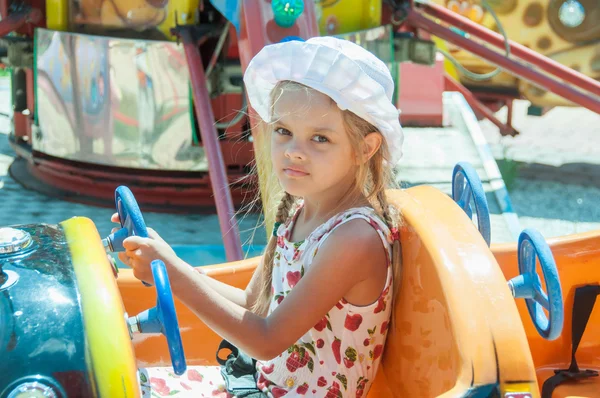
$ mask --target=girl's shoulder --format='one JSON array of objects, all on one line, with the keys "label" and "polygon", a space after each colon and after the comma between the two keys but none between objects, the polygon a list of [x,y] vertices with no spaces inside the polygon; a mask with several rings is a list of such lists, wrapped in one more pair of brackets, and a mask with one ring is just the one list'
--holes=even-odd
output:
[{"label": "girl's shoulder", "polygon": [[[341,211],[334,215],[325,222],[313,230],[307,238],[305,242],[309,245],[315,243],[319,246],[335,231],[344,226],[350,227],[354,230],[357,228],[370,232],[375,230],[387,248],[393,241],[392,230],[371,206],[352,207],[351,208]],[[283,226],[281,231],[283,235],[287,235],[292,228],[297,215],[302,207],[301,202],[296,205],[289,223]],[[348,223],[355,220],[362,220],[367,223],[359,223],[353,222],[351,226]]]},{"label": "girl's shoulder", "polygon": [[391,256],[393,237],[392,230],[373,208],[365,206],[346,210],[337,214],[314,231],[313,238],[316,244],[316,248],[320,248],[328,239],[331,236],[339,235],[339,239],[334,240],[345,250],[351,250],[354,245],[366,245],[373,249],[378,245],[382,244],[388,255],[388,260]]},{"label": "girl's shoulder", "polygon": [[[326,222],[317,228],[314,233],[316,239],[320,240],[330,234],[338,228],[351,221],[356,220],[365,220],[374,230],[387,237],[390,233],[390,228],[382,218],[377,213],[372,207],[366,206],[361,207],[356,207],[348,209],[337,214],[332,217]],[[360,229],[360,224],[358,224]]]}]

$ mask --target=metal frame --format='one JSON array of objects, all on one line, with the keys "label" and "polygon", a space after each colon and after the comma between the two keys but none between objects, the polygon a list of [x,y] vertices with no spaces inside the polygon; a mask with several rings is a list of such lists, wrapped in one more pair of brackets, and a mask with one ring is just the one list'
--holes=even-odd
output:
[{"label": "metal frame", "polygon": [[[565,66],[549,58],[537,53],[518,43],[509,41],[510,50],[511,54],[567,82],[572,84],[577,87],[590,92],[595,95],[600,96],[600,82]],[[418,7],[423,11],[432,17],[437,18],[481,39],[498,48],[504,50],[505,44],[503,36],[433,3],[419,3]]]},{"label": "metal frame", "polygon": [[0,12],[2,12],[2,20],[0,20],[0,37],[6,36],[8,34],[19,29],[26,24],[29,23],[37,24],[42,18],[42,13],[38,8],[24,7],[18,11],[11,13],[7,16],[4,15],[8,13],[8,7],[4,1],[0,6]]},{"label": "metal frame", "polygon": [[[516,54],[540,69],[548,71],[558,77],[570,81],[568,82],[584,91],[576,89],[566,83],[556,80],[524,64],[508,58],[504,55],[459,34],[423,15],[424,12],[438,18],[443,22],[454,25],[470,33],[477,38],[498,46],[498,35],[494,36],[488,29],[479,26],[466,18],[451,13],[438,6],[420,3],[415,7],[408,7],[403,9],[404,17],[403,22],[413,28],[425,30],[445,40],[461,47],[518,76],[579,105],[600,114],[600,98],[589,90],[596,92],[600,89],[600,83],[593,80],[576,71],[567,68],[549,59],[511,41],[510,46],[516,50]],[[416,10],[420,9],[423,13]]]},{"label": "metal frame", "polygon": [[493,112],[484,104],[469,90],[459,82],[447,74],[445,74],[444,78],[447,90],[448,91],[456,91],[460,92],[471,107],[490,121],[499,128],[501,135],[506,136],[506,135],[515,136],[520,133],[511,125],[512,115],[512,100],[505,101],[508,109],[507,123],[503,123],[497,119]]},{"label": "metal frame", "polygon": [[193,33],[193,27],[187,26],[179,26],[172,30],[182,40],[187,61],[194,100],[194,107],[205,152],[207,158],[211,185],[224,244],[227,260],[229,262],[243,259],[239,230],[237,223],[222,153],[218,138],[218,133],[214,121],[214,116],[208,91],[205,73],[198,45]]}]

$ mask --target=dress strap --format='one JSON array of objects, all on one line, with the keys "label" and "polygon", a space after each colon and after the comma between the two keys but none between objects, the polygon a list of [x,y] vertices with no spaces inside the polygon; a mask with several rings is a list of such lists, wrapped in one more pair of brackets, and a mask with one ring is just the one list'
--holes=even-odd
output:
[{"label": "dress strap", "polygon": [[311,235],[311,240],[317,241],[317,248],[319,248],[331,233],[340,226],[354,219],[362,219],[369,223],[376,231],[382,240],[382,243],[388,254],[388,260],[391,259],[391,248],[393,241],[392,233],[388,225],[376,214],[375,210],[369,207],[361,207],[349,209],[333,217],[327,222],[318,227]]},{"label": "dress strap", "polygon": [[300,201],[293,204],[293,209],[291,215],[285,223],[276,223],[275,228],[273,234],[275,237],[279,237],[284,236],[286,230],[288,230],[295,222],[304,203]]}]

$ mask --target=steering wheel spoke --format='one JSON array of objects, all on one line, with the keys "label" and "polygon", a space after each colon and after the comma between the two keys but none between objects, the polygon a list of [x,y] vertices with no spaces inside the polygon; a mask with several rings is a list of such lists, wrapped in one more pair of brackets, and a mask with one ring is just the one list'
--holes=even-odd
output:
[{"label": "steering wheel spoke", "polygon": [[[515,298],[524,298],[531,318],[539,334],[546,339],[553,340],[559,337],[562,331],[564,319],[563,296],[557,269],[551,250],[540,233],[532,229],[526,229],[520,234],[518,245],[518,262],[520,275],[510,280],[509,285]],[[538,258],[545,281],[545,292],[542,285],[541,279],[536,270]],[[544,313],[544,309],[548,311],[548,316]]]},{"label": "steering wheel spoke", "polygon": [[550,311],[550,305],[548,300],[548,296],[546,294],[542,289],[541,283],[540,285],[538,281],[534,287],[534,293],[533,300],[540,304],[542,307],[548,311]]},{"label": "steering wheel spoke", "polygon": [[471,198],[472,192],[468,183],[465,180],[462,193],[458,202],[457,202],[462,209],[466,212],[470,219],[471,217],[472,219],[472,215]]}]

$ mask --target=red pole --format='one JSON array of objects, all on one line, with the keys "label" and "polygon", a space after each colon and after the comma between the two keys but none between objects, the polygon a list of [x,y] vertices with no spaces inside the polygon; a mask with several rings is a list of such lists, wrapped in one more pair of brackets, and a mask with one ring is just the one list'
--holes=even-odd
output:
[{"label": "red pole", "polygon": [[494,51],[478,43],[464,37],[439,24],[411,9],[408,11],[406,20],[408,24],[418,28],[424,29],[437,36],[459,46],[472,53],[535,84],[594,112],[600,113],[600,100],[580,92],[565,84],[552,79],[537,71],[513,60],[507,59],[504,55]]},{"label": "red pole", "polygon": [[1,20],[5,20],[8,16],[8,4],[9,0],[0,0],[0,18]]},{"label": "red pole", "polygon": [[242,259],[243,255],[238,226],[236,221],[232,198],[229,187],[220,145],[218,141],[218,133],[214,124],[214,115],[208,93],[203,65],[197,45],[188,27],[178,27],[178,32],[182,40],[186,56],[192,87],[195,109],[203,145],[208,162],[210,181],[215,200],[219,222],[223,238],[227,261],[237,261]]},{"label": "red pole", "polygon": [[[586,90],[596,95],[600,96],[600,82],[533,51],[522,45],[509,40],[510,50],[511,54],[522,59],[523,61],[528,62],[553,75],[584,90]],[[505,41],[503,36],[471,21],[438,5],[428,2],[427,4],[419,3],[418,7],[432,17],[437,18],[481,39],[501,49],[505,50]]]},{"label": "red pole", "polygon": [[40,19],[42,15],[40,9],[33,9],[29,8],[13,13],[9,14],[7,17],[2,14],[2,19],[0,22],[0,38],[18,29],[26,23],[28,22],[37,23]]},{"label": "red pole", "polygon": [[[448,91],[457,91],[462,94],[469,105],[475,110],[480,113],[494,124],[500,129],[500,133],[504,136],[508,135],[515,136],[519,134],[513,127],[505,124],[496,118],[492,111],[482,103],[465,87],[447,74],[444,75],[446,86]],[[509,113],[511,109],[509,106]]]}]

